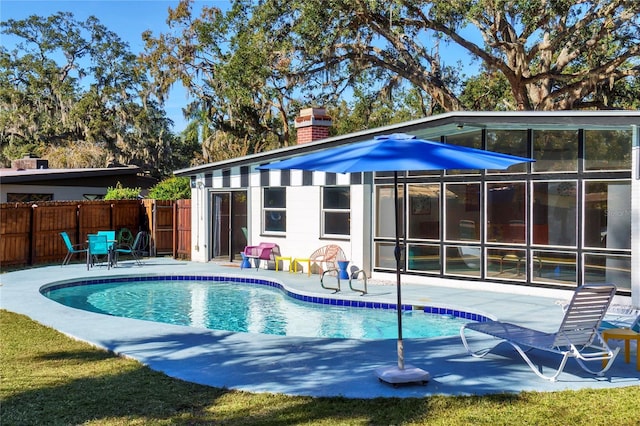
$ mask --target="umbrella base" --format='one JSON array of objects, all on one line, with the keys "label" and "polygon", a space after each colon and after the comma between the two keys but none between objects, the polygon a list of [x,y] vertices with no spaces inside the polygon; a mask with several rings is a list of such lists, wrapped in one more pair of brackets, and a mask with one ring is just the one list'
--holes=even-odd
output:
[{"label": "umbrella base", "polygon": [[379,379],[379,380],[393,385],[414,383],[419,384],[426,384],[430,379],[430,374],[426,371],[410,365],[406,365],[404,369],[400,369],[398,366],[388,367],[382,367],[375,370],[375,373]]}]

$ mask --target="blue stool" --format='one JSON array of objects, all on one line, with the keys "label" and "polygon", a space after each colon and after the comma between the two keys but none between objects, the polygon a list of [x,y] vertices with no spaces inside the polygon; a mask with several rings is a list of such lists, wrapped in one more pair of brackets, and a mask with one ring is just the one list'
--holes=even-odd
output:
[{"label": "blue stool", "polygon": [[351,261],[337,261],[338,266],[339,270],[339,275],[340,279],[343,279],[348,280],[349,278],[349,274],[347,270],[348,265]]},{"label": "blue stool", "polygon": [[245,254],[241,252],[242,260],[240,267],[242,269],[247,268],[251,268],[251,264],[249,260]]}]

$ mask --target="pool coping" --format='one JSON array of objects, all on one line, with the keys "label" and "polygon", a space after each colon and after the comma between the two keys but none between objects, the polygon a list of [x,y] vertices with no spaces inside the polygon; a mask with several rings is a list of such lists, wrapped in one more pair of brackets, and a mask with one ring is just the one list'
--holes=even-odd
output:
[{"label": "pool coping", "polygon": [[[168,274],[142,274],[140,275],[125,275],[112,277],[73,279],[51,282],[42,286],[39,290],[42,295],[47,291],[83,285],[91,285],[115,283],[130,283],[146,281],[183,281],[228,282],[266,286],[278,289],[286,296],[301,302],[339,307],[390,310],[396,311],[397,301],[368,301],[346,297],[341,294],[333,293],[329,295],[306,294],[302,291],[293,288],[282,282],[268,278],[256,278],[238,277],[233,275],[213,274],[202,275]],[[422,311],[427,314],[442,315],[479,322],[484,322],[498,319],[494,316],[487,313],[471,312],[467,309],[450,305],[445,306],[439,305],[420,305],[412,303],[402,303],[401,307],[402,311]]]},{"label": "pool coping", "polygon": [[[179,261],[167,258],[146,259],[142,268],[126,262],[114,269],[98,268],[87,271],[84,264],[29,269],[0,275],[0,307],[29,317],[74,338],[137,360],[153,369],[177,378],[207,385],[238,390],[313,396],[340,396],[352,398],[399,397],[422,397],[432,395],[480,395],[494,393],[518,393],[524,391],[554,391],[570,389],[597,389],[640,385],[640,374],[632,363],[626,364],[619,358],[603,378],[586,374],[571,360],[555,384],[536,377],[513,350],[500,344],[488,358],[478,360],[468,356],[458,336],[427,339],[404,339],[406,361],[430,372],[432,379],[426,386],[416,385],[395,387],[379,382],[374,374],[375,368],[394,365],[397,361],[395,340],[373,340],[302,338],[226,332],[122,318],[88,312],[63,306],[40,295],[40,288],[50,282],[90,277],[123,276],[135,274],[175,274],[184,267],[186,275],[223,275],[264,279],[284,283],[297,293],[328,298],[363,299],[362,295],[345,291],[338,297],[320,286],[318,277],[263,270],[239,270],[217,264]],[[403,302],[421,306],[426,302],[441,306],[453,304],[461,308],[473,306],[473,310],[540,329],[551,330],[559,324],[563,312],[555,303],[558,297],[546,297],[403,283]],[[395,286],[369,283],[370,292],[365,299],[392,302],[396,296]],[[557,358],[537,351],[533,357],[544,369],[556,366]]]}]

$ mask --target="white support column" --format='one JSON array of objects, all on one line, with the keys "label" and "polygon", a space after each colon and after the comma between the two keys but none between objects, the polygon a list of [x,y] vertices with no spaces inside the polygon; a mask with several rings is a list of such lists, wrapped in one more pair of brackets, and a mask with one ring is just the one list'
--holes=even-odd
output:
[{"label": "white support column", "polygon": [[346,253],[352,263],[365,271],[367,276],[370,277],[372,268],[372,255],[371,251],[372,239],[371,225],[372,221],[372,208],[371,204],[372,194],[372,185],[369,184],[351,185],[351,219],[350,242],[350,253]]},{"label": "white support column", "polygon": [[632,168],[631,191],[631,282],[632,302],[635,307],[640,307],[640,126],[634,125],[632,133]]},{"label": "white support column", "polygon": [[205,175],[198,175],[195,180],[195,185],[192,189],[192,207],[191,211],[192,221],[192,244],[191,257],[192,261],[203,262],[208,262],[207,221],[204,219],[209,216],[208,205],[208,190],[204,187]]}]

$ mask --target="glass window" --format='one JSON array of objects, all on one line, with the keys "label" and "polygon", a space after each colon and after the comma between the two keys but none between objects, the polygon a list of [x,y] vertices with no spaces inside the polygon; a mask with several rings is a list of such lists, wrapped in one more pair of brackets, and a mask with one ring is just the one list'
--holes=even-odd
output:
[{"label": "glass window", "polygon": [[500,183],[491,183],[487,184],[487,242],[524,244],[526,241],[526,186],[524,182],[502,182]]},{"label": "glass window", "polygon": [[629,181],[586,181],[584,185],[585,192],[584,246],[589,247],[616,249],[631,249],[631,186]]},{"label": "glass window", "polygon": [[575,253],[544,251],[534,250],[532,254],[532,281],[553,284],[566,284],[575,285],[577,281],[577,266]]},{"label": "glass window", "polygon": [[631,256],[626,256],[586,254],[584,257],[585,268],[584,279],[584,283],[600,283],[607,282],[614,283],[619,290],[627,291],[631,291]]},{"label": "glass window", "polygon": [[447,246],[446,249],[445,270],[445,274],[479,277],[482,264],[481,251],[481,247],[461,246]]},{"label": "glass window", "polygon": [[495,249],[487,249],[487,277],[509,280],[513,280],[524,281],[526,277],[526,271],[527,259],[525,250]]},{"label": "glass window", "polygon": [[585,170],[631,170],[632,137],[632,132],[629,130],[584,130],[585,148]]},{"label": "glass window", "polygon": [[440,271],[441,258],[439,245],[418,245],[410,244],[408,247],[408,269],[417,271],[435,273],[439,273]]},{"label": "glass window", "polygon": [[[528,143],[526,130],[487,130],[486,135],[487,150],[491,151],[528,158]],[[514,165],[505,170],[490,170],[489,173],[517,173],[526,172],[527,168],[527,163]]]},{"label": "glass window", "polygon": [[446,210],[446,240],[479,241],[480,231],[480,183],[467,183],[459,184],[445,184],[445,190],[448,195],[445,200]]},{"label": "glass window", "polygon": [[[409,238],[414,239],[439,239],[440,213],[440,184],[414,184],[408,186],[409,202],[408,220],[409,228]],[[455,196],[452,192],[450,196]]]},{"label": "glass window", "polygon": [[350,187],[324,187],[322,193],[323,235],[350,235]]},{"label": "glass window", "polygon": [[575,181],[559,181],[557,182],[533,182],[533,244],[542,245],[569,246],[576,247],[577,223],[577,194]]},{"label": "glass window", "polygon": [[[478,130],[452,135],[447,135],[445,139],[446,143],[454,145],[461,146],[478,149],[482,149],[482,131]],[[450,175],[467,174],[476,174],[481,171],[473,169],[471,170],[447,170],[446,174]]]},{"label": "glass window", "polygon": [[409,171],[407,172],[407,176],[415,177],[426,176],[432,177],[435,176],[439,175],[443,172],[440,170],[420,170],[418,171]]},{"label": "glass window", "polygon": [[[378,268],[391,269],[396,270],[395,249],[395,243],[375,243],[375,267]],[[401,259],[401,265],[403,264]]]},{"label": "glass window", "polygon": [[546,131],[533,131],[534,160],[536,160],[532,165],[534,172],[548,172],[577,171],[578,157],[578,130],[550,130]]},{"label": "glass window", "polygon": [[[375,190],[376,192],[376,205],[375,209],[376,217],[376,224],[375,229],[376,233],[376,237],[385,238],[395,238],[395,225],[394,204],[395,202],[393,185],[378,185]],[[403,187],[401,184],[398,189],[399,203],[398,219],[400,226],[401,231],[404,227],[403,202]]]},{"label": "glass window", "polygon": [[86,200],[99,200],[104,199],[104,195],[102,194],[83,194],[83,199]]},{"label": "glass window", "polygon": [[267,233],[274,232],[286,232],[286,188],[282,187],[276,187],[274,188],[264,188],[263,193],[263,225],[264,227],[263,232]]},{"label": "glass window", "polygon": [[11,193],[7,193],[7,202],[28,202],[49,201],[53,201],[53,194],[45,194]]}]

